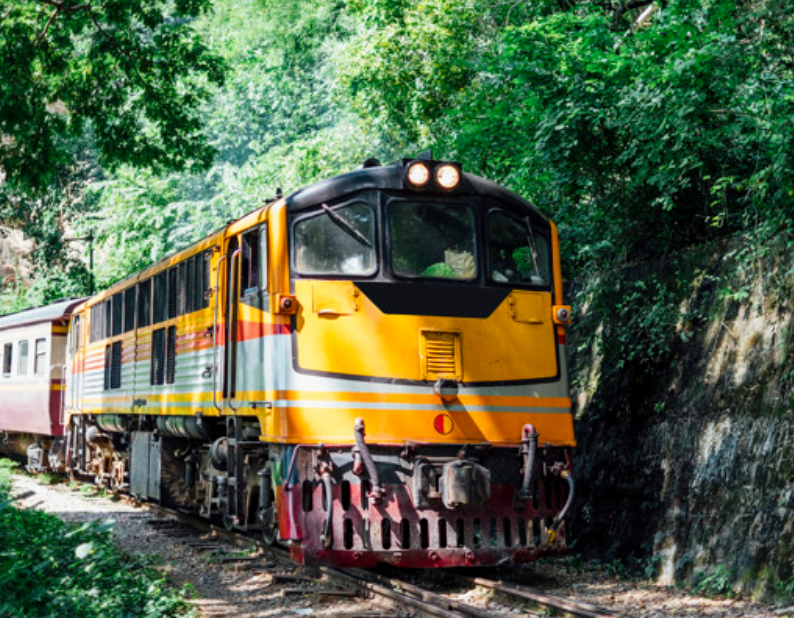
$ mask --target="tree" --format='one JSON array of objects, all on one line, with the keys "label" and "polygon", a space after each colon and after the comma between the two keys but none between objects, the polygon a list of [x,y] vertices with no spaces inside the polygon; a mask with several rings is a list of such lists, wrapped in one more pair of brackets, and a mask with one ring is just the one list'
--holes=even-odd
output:
[{"label": "tree", "polygon": [[211,84],[223,82],[223,63],[210,52],[191,26],[193,20],[210,9],[212,0],[16,0],[0,4],[0,180],[7,190],[40,191],[47,186],[60,163],[69,156],[69,141],[88,131],[98,151],[100,165],[112,168],[123,162],[154,168],[173,169],[207,165],[214,155],[202,133],[197,111]]}]

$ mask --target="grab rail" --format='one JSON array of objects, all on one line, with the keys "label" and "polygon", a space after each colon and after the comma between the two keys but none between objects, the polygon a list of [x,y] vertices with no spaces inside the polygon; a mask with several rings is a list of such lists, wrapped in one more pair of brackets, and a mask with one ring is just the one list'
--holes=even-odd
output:
[{"label": "grab rail", "polygon": [[[226,352],[227,364],[229,371],[229,375],[232,380],[236,379],[236,362],[233,368],[232,363],[236,356],[237,346],[236,340],[237,320],[232,320],[232,317],[235,313],[234,303],[239,302],[234,293],[236,284],[237,291],[239,296],[240,284],[239,279],[240,275],[239,270],[235,275],[235,262],[239,257],[242,249],[238,248],[232,254],[230,265],[230,280],[226,283],[229,287],[228,291],[229,307],[227,318],[228,332]],[[235,412],[239,409],[232,404],[232,398],[231,394],[235,389],[235,385],[230,382],[228,385],[228,407]],[[232,328],[236,330],[232,334]]]},{"label": "grab rail", "polygon": [[218,261],[217,266],[217,274],[216,279],[214,311],[212,336],[213,356],[213,404],[220,414],[223,408],[217,404],[217,385],[219,370],[217,359],[217,338],[218,316],[218,304],[220,296],[220,288],[221,264],[227,259],[227,255],[222,255]]}]

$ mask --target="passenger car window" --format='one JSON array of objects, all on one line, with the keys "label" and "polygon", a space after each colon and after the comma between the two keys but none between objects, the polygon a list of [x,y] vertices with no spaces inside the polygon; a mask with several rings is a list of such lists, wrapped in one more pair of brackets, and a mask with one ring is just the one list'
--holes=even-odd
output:
[{"label": "passenger car window", "polygon": [[302,274],[331,275],[373,275],[377,269],[375,243],[375,216],[371,206],[363,202],[355,202],[332,208],[324,204],[319,212],[296,222],[294,228],[294,262],[297,271]]},{"label": "passenger car window", "polygon": [[43,338],[35,339],[34,373],[37,376],[43,376],[46,374],[47,364],[47,345],[46,347],[47,340]]},{"label": "passenger car window", "polygon": [[3,350],[3,371],[4,377],[10,377],[12,370],[12,357],[13,343],[5,343]]},{"label": "passenger car window", "polygon": [[395,202],[389,205],[388,213],[391,244],[391,258],[393,271],[398,275],[414,277],[472,280],[477,276],[477,266],[475,246],[475,227],[474,212],[469,206],[457,204],[428,204],[404,202]]},{"label": "passenger car window", "polygon": [[550,241],[538,230],[532,227],[528,218],[519,219],[500,211],[493,211],[489,217],[488,233],[489,261],[489,275],[492,280],[499,283],[513,283],[537,286],[548,286],[551,281]]},{"label": "passenger car window", "polygon": [[18,346],[19,346],[18,375],[22,376],[26,376],[28,374],[29,356],[29,340],[20,340]]}]

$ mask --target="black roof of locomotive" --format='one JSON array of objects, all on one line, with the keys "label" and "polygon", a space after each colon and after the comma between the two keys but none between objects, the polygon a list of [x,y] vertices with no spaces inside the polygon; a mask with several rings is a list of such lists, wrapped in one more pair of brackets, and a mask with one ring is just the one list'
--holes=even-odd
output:
[{"label": "black roof of locomotive", "polygon": [[51,322],[60,320],[68,317],[77,306],[86,300],[86,298],[70,298],[57,301],[49,305],[31,308],[14,313],[0,316],[0,330],[44,322]]},{"label": "black roof of locomotive", "polygon": [[[462,172],[460,187],[449,192],[438,188],[416,190],[406,187],[405,172],[407,164],[415,159],[405,159],[385,166],[365,167],[324,180],[289,195],[286,199],[287,208],[293,212],[298,212],[342,196],[369,189],[405,191],[411,194],[436,197],[447,196],[481,196],[494,198],[519,214],[534,216],[548,222],[548,217],[529,202],[514,193],[491,181],[470,173]],[[421,160],[431,166],[436,166],[448,162],[440,161]]]}]

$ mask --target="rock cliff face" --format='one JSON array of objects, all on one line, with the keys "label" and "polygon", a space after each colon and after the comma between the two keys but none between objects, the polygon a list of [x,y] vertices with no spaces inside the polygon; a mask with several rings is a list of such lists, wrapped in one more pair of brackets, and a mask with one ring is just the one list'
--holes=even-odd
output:
[{"label": "rock cliff face", "polygon": [[571,289],[578,315],[570,346],[578,431],[577,478],[581,493],[570,527],[579,551],[606,559],[629,556],[657,558],[662,582],[691,581],[717,571],[736,587],[760,597],[768,596],[779,582],[791,582],[794,552],[794,240],[780,237],[771,247],[736,241],[700,250],[663,262],[610,273]]},{"label": "rock cliff face", "polygon": [[0,225],[0,287],[17,281],[26,279],[31,273],[31,265],[26,256],[32,251],[34,244],[31,240],[25,238],[21,231]]}]

